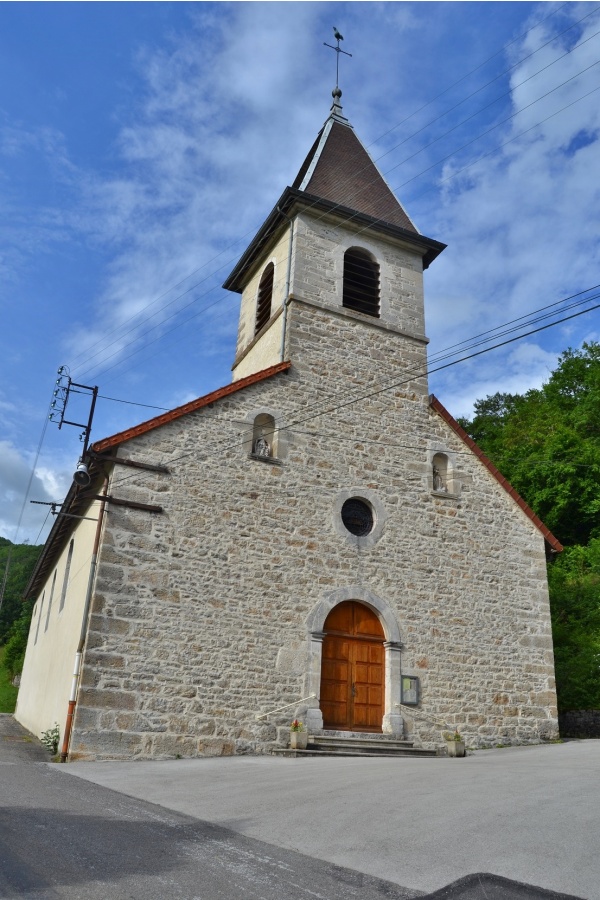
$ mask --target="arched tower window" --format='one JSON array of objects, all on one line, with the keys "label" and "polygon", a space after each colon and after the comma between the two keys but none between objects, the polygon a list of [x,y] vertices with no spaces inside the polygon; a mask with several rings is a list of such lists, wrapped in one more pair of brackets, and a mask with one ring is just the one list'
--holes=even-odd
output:
[{"label": "arched tower window", "polygon": [[347,250],[344,257],[343,306],[367,315],[379,317],[380,313],[380,303],[379,266],[367,251],[354,247]]},{"label": "arched tower window", "polygon": [[259,332],[268,321],[271,315],[271,308],[274,278],[274,267],[273,263],[269,263],[263,273],[259,285],[257,301],[257,307],[255,329],[255,335]]}]

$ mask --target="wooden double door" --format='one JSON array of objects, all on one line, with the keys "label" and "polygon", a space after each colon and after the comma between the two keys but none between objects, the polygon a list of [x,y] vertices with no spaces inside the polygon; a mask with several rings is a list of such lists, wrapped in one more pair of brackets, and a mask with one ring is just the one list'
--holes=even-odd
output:
[{"label": "wooden double door", "polygon": [[345,601],[334,608],[325,620],[322,658],[320,704],[325,729],[355,731],[381,732],[384,709],[385,636],[379,619],[369,608],[356,601]]}]

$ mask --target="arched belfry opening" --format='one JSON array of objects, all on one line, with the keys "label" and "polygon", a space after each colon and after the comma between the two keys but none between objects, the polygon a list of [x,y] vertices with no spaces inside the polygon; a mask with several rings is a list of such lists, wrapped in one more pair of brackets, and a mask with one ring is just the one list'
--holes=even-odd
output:
[{"label": "arched belfry opening", "polygon": [[367,251],[361,248],[351,247],[345,252],[344,259],[343,294],[343,306],[369,316],[380,317],[380,280],[379,265]]},{"label": "arched belfry opening", "polygon": [[261,277],[258,290],[255,329],[255,334],[259,333],[269,320],[271,312],[274,278],[274,266],[272,262],[266,267]]},{"label": "arched belfry opening", "polygon": [[321,669],[320,703],[324,729],[352,731],[381,732],[384,713],[385,695],[385,633],[376,612],[356,600],[347,600],[335,606],[325,619]]}]

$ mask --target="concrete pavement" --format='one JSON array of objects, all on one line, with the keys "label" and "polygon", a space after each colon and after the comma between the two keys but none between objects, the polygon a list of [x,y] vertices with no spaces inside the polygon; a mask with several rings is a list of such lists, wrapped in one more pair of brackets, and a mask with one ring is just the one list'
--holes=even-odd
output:
[{"label": "concrete pavement", "polygon": [[[600,769],[600,741],[581,741],[562,744],[480,751],[465,759],[283,759],[267,757],[240,757],[173,761],[74,763],[61,767],[61,771],[194,818],[230,829],[235,833],[389,881],[417,892],[442,891],[456,879],[483,872],[591,900],[600,900],[600,805],[597,800]],[[476,893],[467,880],[456,897],[511,897],[497,878]]]},{"label": "concrete pavement", "polygon": [[36,762],[4,761],[0,742],[0,897],[4,900],[209,900],[288,900],[383,900],[413,900],[415,893],[393,884],[249,838],[220,827],[124,795],[64,774],[64,767]]}]

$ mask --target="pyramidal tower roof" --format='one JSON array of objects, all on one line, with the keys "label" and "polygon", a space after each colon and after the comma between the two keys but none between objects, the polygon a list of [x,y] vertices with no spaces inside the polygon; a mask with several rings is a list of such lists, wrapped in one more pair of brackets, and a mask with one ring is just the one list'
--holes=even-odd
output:
[{"label": "pyramidal tower roof", "polygon": [[342,93],[337,85],[332,94],[333,102],[329,116],[301,167],[292,187],[311,195],[370,216],[384,222],[418,233],[416,228],[379,171],[348,121],[343,115],[340,101]]},{"label": "pyramidal tower roof", "polygon": [[332,215],[353,224],[361,232],[367,229],[390,235],[413,246],[421,252],[425,269],[447,245],[422,235],[415,226],[397,199],[342,112],[340,88],[336,87],[332,93],[333,101],[329,116],[302,165],[291,187],[287,187],[224,283],[225,289],[242,292],[253,266],[260,265],[265,248],[282,227],[287,227],[290,217],[300,210],[313,210],[320,215]]}]

